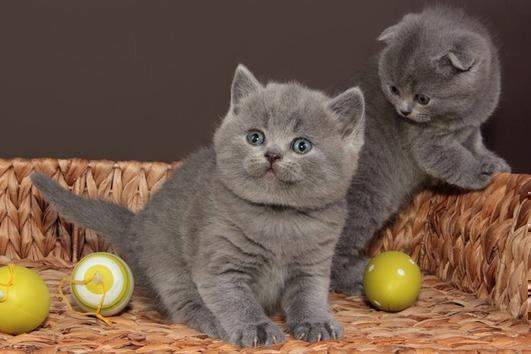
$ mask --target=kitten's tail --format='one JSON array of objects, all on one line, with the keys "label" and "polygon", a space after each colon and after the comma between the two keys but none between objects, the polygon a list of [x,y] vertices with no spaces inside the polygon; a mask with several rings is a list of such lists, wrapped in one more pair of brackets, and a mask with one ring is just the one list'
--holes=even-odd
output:
[{"label": "kitten's tail", "polygon": [[135,214],[126,208],[110,202],[82,197],[74,194],[65,189],[49,177],[39,173],[32,173],[31,178],[32,182],[41,192],[53,208],[70,221],[95,231],[100,234],[109,237],[111,242],[119,241],[122,237]]}]

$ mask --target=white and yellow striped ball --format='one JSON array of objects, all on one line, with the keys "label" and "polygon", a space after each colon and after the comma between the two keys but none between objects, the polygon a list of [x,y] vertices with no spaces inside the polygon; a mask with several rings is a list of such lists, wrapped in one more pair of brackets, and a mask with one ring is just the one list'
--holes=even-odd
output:
[{"label": "white and yellow striped ball", "polygon": [[[104,252],[98,252],[86,256],[75,265],[72,275],[72,279],[76,281],[86,281],[92,277],[97,273],[102,282],[105,293],[105,299],[100,313],[105,316],[111,316],[117,314],[125,308],[131,299],[134,287],[134,279],[131,271],[128,265],[119,257],[113,254]],[[88,312],[95,312],[102,298],[102,285],[92,281],[85,285],[72,284],[72,292],[73,296],[80,308]]]}]

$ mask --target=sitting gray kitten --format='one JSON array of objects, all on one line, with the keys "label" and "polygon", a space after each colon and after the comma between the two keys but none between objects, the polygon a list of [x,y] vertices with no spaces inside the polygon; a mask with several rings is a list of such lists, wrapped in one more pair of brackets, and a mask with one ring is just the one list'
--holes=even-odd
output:
[{"label": "sitting gray kitten", "polygon": [[366,143],[361,151],[358,171],[354,178],[348,195],[349,215],[337,248],[333,263],[331,287],[336,291],[348,294],[361,293],[363,271],[366,263],[363,253],[368,240],[390,220],[418,189],[428,184],[429,180],[442,181],[464,189],[478,190],[488,185],[494,173],[511,170],[506,162],[487,149],[483,144],[480,126],[492,113],[497,105],[500,92],[500,69],[496,50],[486,29],[478,22],[461,11],[442,7],[427,9],[419,14],[408,14],[399,23],[384,30],[378,39],[386,44],[377,61],[356,79],[364,92],[366,100]]},{"label": "sitting gray kitten", "polygon": [[358,88],[351,88],[333,99],[295,83],[261,85],[245,67],[239,65],[233,78],[230,109],[216,133],[213,146],[200,150],[186,159],[138,214],[111,203],[79,197],[63,189],[49,178],[39,174],[32,175],[32,180],[54,207],[68,219],[107,236],[131,265],[141,284],[149,286],[157,296],[163,310],[176,322],[182,322],[209,335],[243,346],[269,345],[284,341],[284,333],[265,314],[281,308],[285,312],[288,331],[297,338],[312,342],[339,337],[342,329],[329,311],[328,298],[330,268],[335,246],[347,216],[345,195],[357,166],[357,157],[363,143],[364,115],[364,97]]}]

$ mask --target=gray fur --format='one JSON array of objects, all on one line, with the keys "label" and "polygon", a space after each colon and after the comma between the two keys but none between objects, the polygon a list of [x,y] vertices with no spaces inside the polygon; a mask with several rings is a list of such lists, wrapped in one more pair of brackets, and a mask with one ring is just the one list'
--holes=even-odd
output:
[{"label": "gray fur", "polygon": [[[349,216],[337,249],[332,272],[332,289],[348,294],[359,293],[362,289],[363,270],[366,263],[363,253],[368,240],[392,218],[417,190],[432,180],[445,182],[460,188],[474,190],[482,189],[490,183],[493,173],[511,170],[506,163],[483,145],[480,126],[494,111],[500,95],[500,71],[497,53],[486,29],[478,22],[461,11],[445,7],[426,8],[421,14],[408,14],[398,23],[383,31],[379,38],[386,46],[371,66],[356,78],[365,94],[367,104],[366,115],[366,143],[361,151],[358,171],[353,180],[348,196]],[[415,93],[430,96],[430,102],[424,106],[414,100]],[[395,85],[401,95],[393,94],[389,88]],[[411,111],[407,118],[400,110]]]},{"label": "gray fur", "polygon": [[[230,109],[216,133],[213,146],[199,151],[187,158],[139,213],[131,217],[126,210],[108,203],[84,199],[63,191],[49,179],[41,175],[33,175],[32,180],[56,209],[72,221],[103,233],[121,252],[139,278],[139,284],[150,287],[157,296],[162,309],[176,322],[184,322],[210,336],[216,336],[242,346],[269,345],[284,341],[284,333],[267,317],[268,313],[281,309],[285,312],[288,330],[298,338],[312,342],[340,336],[342,330],[329,311],[328,298],[330,267],[336,243],[344,224],[346,209],[345,195],[357,165],[358,153],[363,144],[364,104],[361,90],[353,88],[332,99],[319,92],[310,90],[295,83],[284,84],[272,83],[262,86],[245,67],[238,66],[233,82]],[[315,146],[306,154],[300,155],[291,150],[291,141],[300,136],[310,139]],[[248,132],[257,128],[266,134],[265,144],[258,146],[251,145],[246,138]],[[270,165],[264,155],[272,150],[282,158]]]}]

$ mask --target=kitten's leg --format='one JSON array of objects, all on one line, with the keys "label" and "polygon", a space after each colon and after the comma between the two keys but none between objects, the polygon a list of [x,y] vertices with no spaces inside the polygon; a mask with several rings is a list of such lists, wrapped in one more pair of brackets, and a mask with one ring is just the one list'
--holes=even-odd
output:
[{"label": "kitten's leg", "polygon": [[288,329],[295,338],[311,342],[316,342],[321,340],[336,339],[340,337],[342,333],[342,327],[335,319],[329,310],[328,295],[330,259],[318,264],[310,266],[295,266],[290,269],[290,274],[285,291],[282,297],[282,307],[286,314],[286,320]]},{"label": "kitten's leg", "polygon": [[[365,250],[367,242],[373,237],[377,229],[372,222],[365,215],[361,217],[356,217],[355,214],[367,214],[363,212],[358,213],[355,209],[346,224],[340,239],[337,245],[332,265],[332,276],[330,288],[332,290],[347,295],[360,295],[363,291],[363,274],[368,261],[365,255]],[[352,208],[358,209],[358,207],[353,205]]]},{"label": "kitten's leg", "polygon": [[202,300],[189,274],[182,270],[174,270],[171,272],[159,273],[153,273],[147,281],[151,283],[153,288],[158,295],[160,304],[165,312],[167,313],[173,322],[180,323],[184,323],[188,326],[202,332],[211,337],[217,337],[221,338],[226,335],[219,322],[205,305]]},{"label": "kitten's leg", "polygon": [[194,277],[198,290],[206,305],[220,322],[226,333],[223,339],[237,345],[248,346],[270,345],[283,342],[285,337],[281,329],[277,327],[265,313],[248,284],[249,277],[241,266],[227,263],[228,257],[219,265],[214,258],[210,263],[210,267],[201,271]]},{"label": "kitten's leg", "polygon": [[362,254],[364,253],[356,248],[351,249],[351,253],[344,252],[335,254],[333,263],[331,281],[330,290],[336,292],[351,296],[352,295],[361,295],[363,292],[363,280],[364,270],[368,262],[368,258]]},{"label": "kitten's leg", "polygon": [[[368,261],[364,253],[368,242],[379,228],[385,219],[389,217],[389,213],[387,213],[382,209],[383,199],[378,196],[381,191],[366,191],[367,186],[353,184],[348,196],[349,206],[349,214],[340,238],[337,244],[332,266],[331,286],[331,290],[348,295],[358,295],[362,293],[363,289],[363,276],[365,267]],[[377,203],[378,199],[381,203]]]},{"label": "kitten's leg", "polygon": [[465,146],[469,147],[472,152],[476,157],[477,159],[486,163],[493,163],[495,166],[495,172],[510,172],[511,168],[504,159],[498,156],[493,152],[487,149],[483,142],[483,140],[480,129],[478,127],[472,134],[470,138],[467,142]]},{"label": "kitten's leg", "polygon": [[412,148],[412,152],[415,159],[418,164],[425,172],[431,176],[442,180],[450,184],[466,189],[477,190],[485,188],[490,182],[492,178],[492,174],[496,171],[496,165],[492,160],[483,161],[477,158],[467,149],[449,136],[445,137],[427,137],[416,141]]}]

